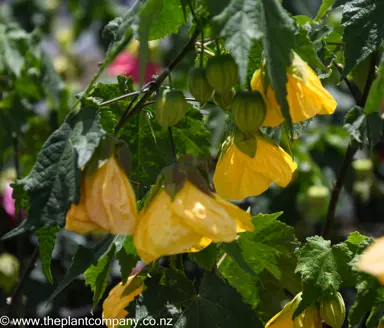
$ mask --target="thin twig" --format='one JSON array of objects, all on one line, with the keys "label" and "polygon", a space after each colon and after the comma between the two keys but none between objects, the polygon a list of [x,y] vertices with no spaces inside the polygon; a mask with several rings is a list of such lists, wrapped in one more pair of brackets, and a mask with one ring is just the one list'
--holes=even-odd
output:
[{"label": "thin twig", "polygon": [[[361,100],[361,99],[360,95],[357,94],[355,89],[353,87],[350,80],[346,77],[344,77],[343,80],[346,84],[352,96],[354,97],[356,104],[359,104]],[[339,71],[342,76],[343,73],[343,69],[341,65],[335,62],[332,62]]]},{"label": "thin twig", "polygon": [[197,25],[196,28],[189,40],[180,52],[163,72],[160,76],[157,77],[153,82],[149,84],[148,89],[143,95],[133,108],[128,109],[126,116],[123,115],[118,124],[115,128],[115,136],[124,124],[127,118],[135,114],[140,112],[145,105],[148,99],[151,97],[152,93],[156,91],[164,80],[165,80],[168,75],[175,67],[184,57],[188,52],[194,49],[194,45],[197,38],[200,33],[200,29]]},{"label": "thin twig", "polygon": [[174,163],[177,163],[177,158],[176,149],[174,141],[174,138],[172,132],[172,128],[170,127],[168,127],[168,130],[171,146],[173,158]]},{"label": "thin twig", "polygon": [[130,103],[124,112],[120,119],[116,125],[114,129],[114,135],[116,136],[118,132],[124,123],[126,118],[128,115],[130,110],[137,99],[139,97],[140,93],[140,92],[133,96],[133,97]]},{"label": "thin twig", "polygon": [[[337,205],[340,195],[343,186],[347,175],[348,170],[356,152],[357,152],[357,148],[350,144],[347,149],[345,153],[341,169],[339,173],[335,184],[332,190],[331,197],[327,213],[325,219],[325,225],[322,234],[323,237],[327,239],[329,238],[332,224],[335,214]],[[378,60],[378,53],[377,51],[372,55],[370,68],[367,80],[362,97],[358,97],[350,86],[347,78],[344,79],[349,87],[351,92],[356,100],[356,102],[359,106],[364,107],[370,90],[373,82],[375,78],[375,67]],[[335,65],[340,71],[340,67],[336,64]]]},{"label": "thin twig", "polygon": [[[99,107],[107,105],[111,103],[119,101],[132,96],[139,95],[140,93],[140,91],[137,91],[133,92],[126,94],[120,96],[106,101],[102,103],[98,106],[101,106]],[[144,90],[143,92],[145,92]]]},{"label": "thin twig", "polygon": [[38,245],[37,245],[34,250],[33,254],[28,263],[21,276],[17,285],[12,294],[8,303],[8,307],[6,311],[7,316],[11,315],[14,308],[19,302],[19,298],[21,297],[23,289],[29,275],[33,268],[39,254],[39,249]]}]

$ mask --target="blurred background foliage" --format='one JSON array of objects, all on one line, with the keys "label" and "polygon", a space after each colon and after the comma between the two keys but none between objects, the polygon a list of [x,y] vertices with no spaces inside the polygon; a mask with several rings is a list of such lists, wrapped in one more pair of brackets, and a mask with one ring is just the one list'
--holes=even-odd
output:
[{"label": "blurred background foliage", "polygon": [[[103,27],[130,7],[134,1],[124,0],[5,0],[0,3],[0,195],[0,235],[4,234],[17,225],[19,217],[5,205],[10,182],[18,176],[23,177],[31,170],[38,152],[46,139],[60,124],[76,101],[76,95],[87,87],[103,59],[108,43]],[[286,190],[273,186],[261,196],[250,198],[238,204],[245,208],[251,205],[252,214],[285,211],[279,219],[295,227],[299,240],[321,232],[322,220],[326,212],[332,186],[349,142],[349,132],[343,127],[345,114],[354,104],[354,100],[335,67],[317,67],[313,65],[323,77],[323,83],[337,100],[338,106],[336,113],[330,117],[323,117],[312,119],[289,147],[299,165],[294,182]],[[339,203],[331,238],[334,242],[344,240],[350,232],[358,230],[363,234],[373,236],[384,235],[383,215],[384,171],[384,145],[379,144],[371,155],[364,151],[358,151]],[[140,198],[147,192],[161,169],[171,161],[167,135],[152,118],[151,107],[128,122],[122,133],[122,138],[128,142],[133,156],[133,182]],[[54,289],[44,276],[41,262],[39,260],[25,286],[25,316],[90,316],[92,292],[79,278],[46,306],[46,301]],[[180,127],[174,130],[179,152],[189,152],[201,157],[215,157],[224,137],[225,113],[215,107],[206,106],[198,113],[190,114]],[[138,87],[139,65],[138,45],[132,41],[121,55],[107,68],[87,98],[99,104]],[[0,285],[2,304],[6,304],[6,298],[16,283],[20,270],[32,253],[37,241],[37,236],[19,237],[2,243],[0,251]],[[312,31],[310,37],[317,47],[319,57],[327,64],[334,55],[341,63],[342,41],[341,11],[335,10],[328,16],[328,27],[320,26],[318,31]],[[52,270],[55,284],[63,278],[78,245],[89,245],[100,239],[99,235],[82,236],[62,230],[58,234],[52,258]],[[151,73],[146,79],[161,71],[188,38],[188,26],[183,26],[179,34],[151,43],[147,70]],[[315,18],[322,0],[284,0],[283,5],[296,18],[296,22],[306,29],[307,16]],[[102,126],[110,132],[127,104],[128,99],[101,108]],[[186,90],[186,73],[197,59],[191,53],[177,68],[173,76],[173,86]],[[354,69],[350,74],[358,89],[365,80],[370,57]],[[119,264],[113,263],[110,280],[119,281]],[[260,63],[260,52],[255,44],[254,55],[256,69]],[[119,74],[132,76],[134,80],[122,77],[116,78]],[[100,306],[93,313],[100,316]],[[204,140],[211,138],[209,145]],[[201,119],[203,114],[205,125]]]}]

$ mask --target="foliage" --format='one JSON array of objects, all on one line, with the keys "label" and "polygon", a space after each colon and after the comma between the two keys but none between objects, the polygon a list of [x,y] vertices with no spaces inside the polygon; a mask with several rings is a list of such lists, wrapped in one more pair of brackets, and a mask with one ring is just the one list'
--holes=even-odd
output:
[{"label": "foliage", "polygon": [[[91,308],[98,315],[112,280],[126,283],[133,274],[145,284],[144,292],[128,304],[126,316],[138,320],[167,318],[173,327],[263,327],[295,294],[303,293],[293,318],[323,298],[341,292],[346,299],[348,327],[377,327],[384,318],[384,288],[376,278],[358,270],[356,266],[364,252],[382,233],[382,224],[369,225],[368,221],[383,216],[382,151],[384,91],[383,22],[384,0],[341,0],[303,1],[253,0],[136,0],[129,6],[113,1],[83,0],[50,5],[31,0],[31,15],[26,15],[25,0],[0,5],[0,170],[1,218],[11,218],[0,225],[5,252],[14,252],[27,274],[18,282],[29,301],[16,303],[15,316],[59,315],[61,306],[76,293],[80,302],[71,301],[73,308]],[[86,236],[70,233],[64,227],[69,209],[77,208],[82,193],[93,193],[80,182],[100,168],[114,153],[135,191],[139,221],[151,201],[163,187],[168,190],[188,178],[197,189],[215,200],[215,209],[230,211],[227,202],[217,198],[212,180],[216,165],[236,134],[242,128],[244,143],[252,142],[252,156],[258,151],[257,142],[262,136],[271,149],[280,148],[277,155],[292,158],[298,165],[293,181],[284,189],[272,184],[266,192],[234,203],[251,214],[244,214],[254,226],[245,228],[245,219],[233,217],[233,236],[224,242],[199,232],[200,244],[192,243],[185,253],[164,256],[152,263],[142,264],[135,248],[135,236],[113,235],[103,227],[104,214],[113,218],[114,206],[125,207],[115,199],[95,221],[96,229]],[[252,89],[251,80],[258,69],[264,95],[255,94],[268,111],[268,101],[275,98],[285,122],[276,127],[260,127],[249,117],[265,117],[264,112],[240,113],[230,112],[234,100],[230,96],[224,109],[217,100],[221,85],[230,86],[229,95]],[[315,109],[308,107],[307,120],[292,123],[291,113],[298,109],[307,93],[296,94],[288,87],[294,77],[309,89],[317,75],[339,104],[334,116],[324,115],[321,100],[306,99]],[[159,97],[175,89],[183,104],[183,112],[171,126],[163,127],[156,117],[156,103]],[[186,198],[174,219],[181,226],[163,228],[171,236],[182,233],[189,220],[201,219],[207,225],[200,200]],[[219,84],[205,77],[205,68],[219,56],[235,62],[234,69],[220,70]],[[267,176],[284,170],[264,154],[259,160],[270,164],[260,168],[260,181],[232,181],[236,183],[266,184],[264,180],[280,182]],[[204,94],[204,104],[188,95],[188,72],[194,65],[204,84],[194,86],[194,94]],[[2,265],[0,269],[1,297],[8,297],[15,283]],[[25,260],[35,243],[39,251],[39,262],[29,281],[25,280],[32,268]],[[85,30],[92,34],[99,51],[76,51],[82,44]],[[54,23],[61,19],[61,12],[67,12],[73,27],[56,33]],[[301,57],[312,69],[309,77],[299,68],[291,65],[294,53]],[[355,176],[348,173],[351,161],[358,157],[370,158],[365,167],[354,165]],[[9,214],[6,189],[12,182],[15,213]],[[87,64],[90,53],[106,53],[95,62]],[[229,162],[241,173],[245,165],[232,158]],[[152,63],[157,68],[149,80],[146,73]],[[168,104],[162,109],[172,116],[174,107]],[[116,74],[110,72],[120,66],[124,68]],[[345,290],[356,292],[351,298]],[[311,115],[312,109],[323,115]],[[39,310],[48,301],[47,310]]]}]

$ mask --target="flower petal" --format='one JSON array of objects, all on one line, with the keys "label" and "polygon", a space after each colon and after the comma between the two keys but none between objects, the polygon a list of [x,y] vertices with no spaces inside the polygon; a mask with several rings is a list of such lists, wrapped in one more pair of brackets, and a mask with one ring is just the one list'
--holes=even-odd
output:
[{"label": "flower petal", "polygon": [[357,264],[357,268],[361,271],[365,272],[377,277],[384,286],[384,236],[378,239],[365,250],[360,257],[359,261]]},{"label": "flower petal", "polygon": [[152,200],[148,207],[140,214],[139,221],[135,229],[134,242],[137,251],[140,256],[147,264],[164,255],[173,255],[189,251],[187,250],[197,251],[209,245],[203,240],[201,235],[195,232],[191,227],[184,223],[183,219],[171,210],[171,199],[164,189]]},{"label": "flower petal", "polygon": [[250,196],[256,196],[266,191],[272,182],[272,180],[264,175],[257,172],[250,167],[253,165],[253,159],[240,150],[233,144],[223,153],[216,167],[213,179],[217,194],[226,199],[236,200],[240,200]]},{"label": "flower petal", "polygon": [[216,242],[228,242],[232,241],[237,237],[236,230],[236,223],[222,206],[212,197],[202,192],[191,183],[187,181],[182,188],[177,194],[172,204],[172,211],[180,217],[185,224],[202,236],[204,236]]}]

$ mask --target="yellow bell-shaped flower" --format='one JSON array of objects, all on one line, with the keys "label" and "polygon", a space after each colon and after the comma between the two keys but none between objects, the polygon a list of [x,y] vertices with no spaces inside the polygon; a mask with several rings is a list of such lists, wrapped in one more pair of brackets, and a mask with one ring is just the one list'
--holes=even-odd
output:
[{"label": "yellow bell-shaped flower", "polygon": [[132,234],[137,217],[136,200],[134,191],[125,173],[119,165],[115,157],[113,155],[106,163],[90,176],[84,174],[80,190],[80,200],[79,204],[72,204],[66,218],[66,229],[82,234],[93,231],[105,231],[113,234],[128,235]]},{"label": "yellow bell-shaped flower", "polygon": [[368,247],[362,254],[357,264],[357,269],[372,275],[378,278],[382,285],[384,285],[384,237],[381,237]]},{"label": "yellow bell-shaped flower", "polygon": [[110,292],[108,296],[103,303],[103,311],[102,316],[106,325],[110,328],[118,326],[117,319],[121,319],[126,317],[128,313],[125,309],[134,299],[137,296],[141,294],[144,288],[144,285],[141,279],[137,278],[136,279],[134,275],[129,277],[124,285],[121,282],[114,287]]},{"label": "yellow bell-shaped flower", "polygon": [[[304,121],[319,114],[331,114],[335,111],[337,104],[335,100],[329,92],[323,87],[321,82],[316,73],[294,52],[292,64],[287,73],[287,77],[288,81],[286,85],[287,89],[287,100],[289,105],[290,113],[293,123]],[[265,99],[267,110],[267,115],[262,125],[272,127],[280,125],[284,120],[280,106],[276,100],[275,93],[270,84],[266,82],[261,70],[260,69],[255,72],[251,81],[251,88],[262,93]]]},{"label": "yellow bell-shaped flower", "polygon": [[285,305],[283,309],[267,322],[264,328],[321,328],[322,326],[320,317],[318,309],[316,305],[314,304],[310,306],[305,310],[297,317],[293,321],[292,319],[293,315],[296,310],[298,305],[300,302],[302,293],[298,293],[293,300]]},{"label": "yellow bell-shaped flower", "polygon": [[240,200],[250,196],[256,196],[266,191],[273,182],[277,183],[280,187],[286,187],[290,182],[297,167],[297,165],[287,153],[283,149],[267,139],[261,136],[257,136],[256,154],[253,158],[241,151],[232,140],[229,141],[231,144],[221,155],[214,174],[213,180],[217,193],[224,198],[234,200]]},{"label": "yellow bell-shaped flower", "polygon": [[149,204],[140,214],[134,235],[134,242],[136,249],[142,260],[149,263],[164,255],[172,255],[187,252],[197,252],[205,248],[212,242],[230,242],[237,238],[237,233],[246,230],[250,231],[254,229],[250,214],[224,200],[217,195],[208,196],[187,180],[182,188],[176,195],[173,202],[165,190],[160,191]]}]

